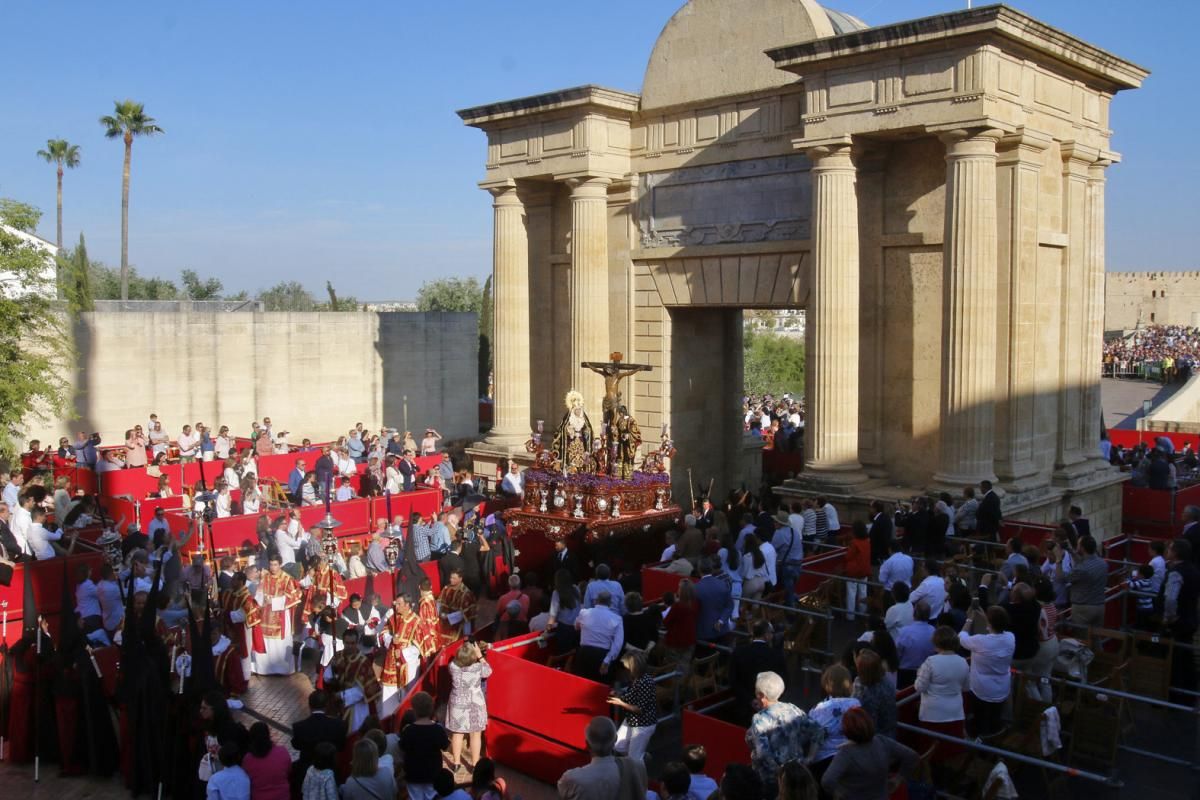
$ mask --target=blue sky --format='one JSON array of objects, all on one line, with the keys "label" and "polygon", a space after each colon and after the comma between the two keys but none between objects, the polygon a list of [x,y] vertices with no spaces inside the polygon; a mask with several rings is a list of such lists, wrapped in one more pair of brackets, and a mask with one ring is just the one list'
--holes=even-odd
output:
[{"label": "blue sky", "polygon": [[[319,292],[330,277],[340,292],[364,299],[408,299],[428,277],[488,274],[491,254],[491,213],[488,196],[475,187],[483,172],[484,134],[464,127],[453,112],[458,108],[586,83],[637,91],[655,37],[683,0],[614,0],[583,4],[564,0],[393,2],[86,2],[4,0],[6,87],[0,121],[0,194],[34,203],[46,212],[39,233],[54,239],[54,169],[34,157],[47,138],[64,137],[82,147],[82,166],[66,176],[64,238],[72,244],[83,230],[93,257],[119,264],[121,144],[105,139],[97,121],[119,97],[140,100],[168,134],[134,143],[129,259],[142,273],[176,278],[184,267],[221,278],[228,291],[258,289],[292,278]],[[1107,220],[1109,269],[1197,267],[1200,169],[1193,143],[1200,121],[1194,62],[1200,1],[1160,0],[1140,4],[1113,0],[1027,0],[1016,7],[1153,71],[1143,89],[1118,95],[1113,105],[1114,146],[1125,160],[1109,170]],[[830,4],[876,25],[966,7],[956,0],[839,0]]]}]

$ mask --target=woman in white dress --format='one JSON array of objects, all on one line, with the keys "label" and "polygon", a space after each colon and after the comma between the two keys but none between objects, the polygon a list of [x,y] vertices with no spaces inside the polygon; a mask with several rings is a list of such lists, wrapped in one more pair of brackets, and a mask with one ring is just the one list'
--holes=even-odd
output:
[{"label": "woman in white dress", "polygon": [[248,476],[242,480],[240,487],[241,492],[242,510],[242,514],[256,514],[260,512],[262,496],[257,483],[254,477]]}]

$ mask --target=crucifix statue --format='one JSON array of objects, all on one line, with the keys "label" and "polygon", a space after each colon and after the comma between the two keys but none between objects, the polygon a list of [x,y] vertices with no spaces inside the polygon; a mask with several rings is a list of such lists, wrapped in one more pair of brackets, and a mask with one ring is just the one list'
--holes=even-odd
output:
[{"label": "crucifix statue", "polygon": [[603,418],[605,423],[612,425],[621,399],[620,384],[622,379],[642,371],[648,371],[652,369],[651,365],[623,363],[623,353],[615,352],[610,354],[610,362],[582,362],[581,366],[595,372],[603,377],[605,381],[605,395],[603,401]]}]

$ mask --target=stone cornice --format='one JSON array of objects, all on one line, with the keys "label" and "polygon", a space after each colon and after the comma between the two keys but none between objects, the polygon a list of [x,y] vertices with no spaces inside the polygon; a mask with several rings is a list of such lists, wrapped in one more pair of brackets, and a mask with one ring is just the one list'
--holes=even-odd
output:
[{"label": "stone cornice", "polygon": [[934,44],[946,46],[949,40],[982,34],[1004,38],[1063,62],[1105,84],[1112,91],[1139,87],[1150,72],[1141,67],[1052,27],[1008,6],[992,5],[876,27],[837,36],[766,50],[778,68],[800,75],[825,68],[830,61],[859,55]]},{"label": "stone cornice", "polygon": [[527,118],[565,109],[591,109],[607,115],[628,118],[637,110],[640,100],[640,95],[593,85],[586,85],[533,96],[504,101],[460,110],[456,113],[469,126],[485,128],[491,124],[518,118]]}]

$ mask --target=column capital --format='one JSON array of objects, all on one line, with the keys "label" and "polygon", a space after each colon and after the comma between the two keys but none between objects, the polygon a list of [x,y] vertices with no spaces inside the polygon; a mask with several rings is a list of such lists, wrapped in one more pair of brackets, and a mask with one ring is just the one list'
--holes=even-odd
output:
[{"label": "column capital", "polygon": [[1101,151],[1097,148],[1086,145],[1073,140],[1068,140],[1061,144],[1060,151],[1063,164],[1063,173],[1082,177],[1086,177],[1090,167],[1101,158]]},{"label": "column capital", "polygon": [[563,182],[570,188],[572,198],[583,197],[606,197],[608,187],[612,182],[611,178],[607,177],[583,175],[566,178]]},{"label": "column capital", "polygon": [[521,203],[518,193],[516,181],[511,179],[503,182],[484,185],[480,187],[491,194],[496,205],[520,205]]},{"label": "column capital", "polygon": [[996,157],[997,146],[1004,135],[1004,131],[996,128],[979,128],[960,128],[939,132],[938,137],[946,146],[946,159],[977,157],[985,157],[992,158]]},{"label": "column capital", "polygon": [[1041,163],[1042,154],[1054,143],[1053,135],[1021,125],[1015,132],[1003,136],[998,143],[997,148],[1001,161],[1006,164],[1019,163]]},{"label": "column capital", "polygon": [[813,163],[814,168],[822,169],[844,167],[853,167],[852,159],[854,143],[852,138],[849,134],[845,135],[807,142],[804,143],[804,149],[807,156]]}]

